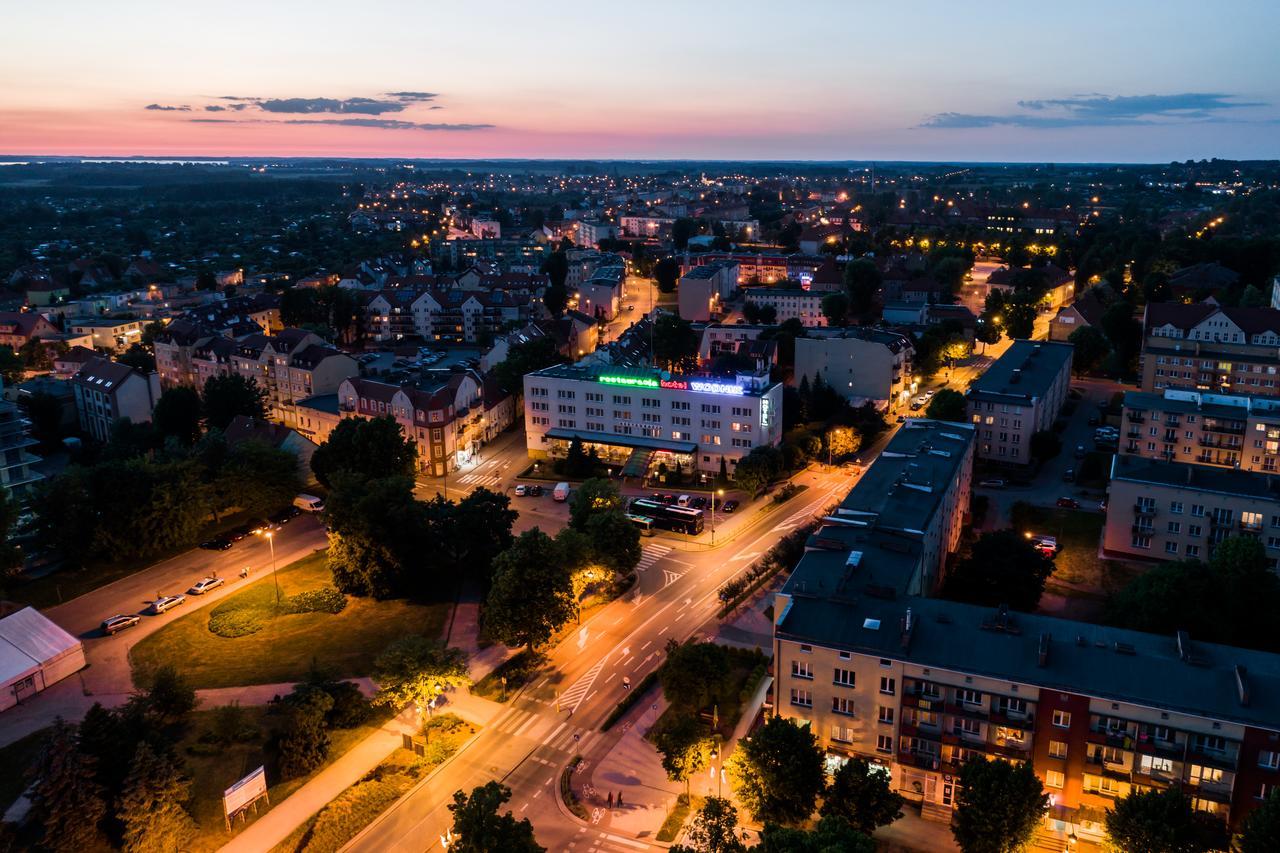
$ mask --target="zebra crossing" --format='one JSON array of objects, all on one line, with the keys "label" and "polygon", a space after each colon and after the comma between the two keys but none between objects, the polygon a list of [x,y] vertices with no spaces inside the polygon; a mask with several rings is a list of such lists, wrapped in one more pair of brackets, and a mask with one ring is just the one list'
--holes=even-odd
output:
[{"label": "zebra crossing", "polygon": [[637,565],[637,571],[641,573],[645,571],[656,562],[661,559],[673,550],[671,547],[657,544],[647,544],[642,547],[642,555]]},{"label": "zebra crossing", "polygon": [[576,682],[558,697],[559,708],[573,712],[590,693],[595,681],[604,665],[605,660],[601,659]]},{"label": "zebra crossing", "polygon": [[513,707],[489,726],[509,736],[525,738],[555,750],[571,755],[584,752],[601,736],[599,732],[571,725],[565,720]]},{"label": "zebra crossing", "polygon": [[476,471],[458,477],[459,484],[488,487],[500,483],[501,477],[496,474],[487,474]]}]

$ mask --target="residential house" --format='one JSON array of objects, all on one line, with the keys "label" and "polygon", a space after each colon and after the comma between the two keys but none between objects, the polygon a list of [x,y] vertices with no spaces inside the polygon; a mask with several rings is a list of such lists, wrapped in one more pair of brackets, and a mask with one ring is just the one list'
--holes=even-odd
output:
[{"label": "residential house", "polygon": [[76,408],[82,433],[93,440],[104,443],[110,439],[113,426],[117,420],[126,419],[135,424],[150,422],[153,409],[161,394],[161,384],[158,372],[144,373],[127,365],[104,358],[96,358],[88,361],[72,379]]},{"label": "residential house", "polygon": [[880,411],[895,413],[905,408],[917,384],[912,369],[914,350],[909,337],[895,332],[867,327],[837,327],[816,330],[809,336],[796,339],[794,376],[797,382],[806,377],[811,383],[819,376],[840,395],[856,405],[871,401]]}]

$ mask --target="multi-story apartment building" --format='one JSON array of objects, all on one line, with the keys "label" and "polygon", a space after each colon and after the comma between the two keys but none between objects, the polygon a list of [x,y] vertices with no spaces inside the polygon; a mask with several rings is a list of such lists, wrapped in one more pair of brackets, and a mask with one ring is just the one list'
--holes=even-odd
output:
[{"label": "multi-story apartment building", "polygon": [[161,394],[159,373],[144,373],[126,365],[104,358],[95,358],[88,361],[71,380],[80,428],[84,434],[99,442],[109,441],[116,420],[127,419],[136,424],[150,422],[153,409]]},{"label": "multi-story apartment building", "polygon": [[69,324],[71,334],[79,336],[90,336],[94,348],[105,349],[115,352],[122,352],[134,343],[140,342],[145,321],[137,318],[122,319],[107,317],[98,317],[74,321]]},{"label": "multi-story apartment building", "polygon": [[1202,465],[1153,460],[1131,455],[1117,455],[1113,460],[1108,491],[1107,519],[1103,539],[1104,550],[1117,555],[1163,559],[1199,558],[1207,561],[1217,543],[1233,535],[1250,535],[1262,540],[1273,568],[1280,566],[1280,480],[1261,474]]},{"label": "multi-story apartment building", "polygon": [[617,255],[610,255],[597,264],[585,280],[581,281],[576,287],[577,301],[577,310],[597,320],[610,321],[615,317],[621,308],[621,303],[626,294],[626,263]]},{"label": "multi-story apartment building", "polygon": [[313,396],[335,393],[342,380],[359,375],[359,364],[348,354],[327,345],[316,334],[297,329],[286,329],[276,336],[254,334],[233,342],[234,348],[227,356],[224,345],[209,345],[198,350],[199,355],[193,356],[192,363],[196,379],[204,381],[215,375],[238,375],[255,381],[266,393],[269,417],[290,427],[297,427],[297,401]]},{"label": "multi-story apartment building", "polygon": [[884,767],[895,790],[922,804],[923,816],[949,822],[956,798],[957,775],[964,763],[978,756],[1029,762],[1051,797],[1046,829],[1098,842],[1105,833],[1105,811],[1129,792],[1178,785],[1188,793],[1196,809],[1236,823],[1280,781],[1280,655],[1196,642],[1185,634],[1162,636],[930,598],[898,595],[882,586],[881,553],[837,548],[807,552],[774,603],[774,705],[780,715],[806,722],[834,761],[857,756]]},{"label": "multi-story apartment building", "polygon": [[1145,309],[1141,390],[1161,392],[1168,387],[1231,394],[1276,394],[1280,384],[1280,311],[1273,308],[1228,308],[1213,304],[1151,303]]},{"label": "multi-story apartment building", "polygon": [[30,436],[30,423],[19,406],[3,396],[3,380],[0,380],[0,487],[8,491],[12,497],[21,502],[27,498],[36,484],[45,477],[32,467],[43,460],[29,451],[40,442]]},{"label": "multi-story apartment building", "polygon": [[811,382],[820,374],[828,385],[850,401],[870,401],[885,411],[896,412],[907,405],[916,383],[912,370],[913,347],[908,337],[895,332],[865,327],[834,327],[812,331],[810,335],[795,341],[795,377],[808,377]]},{"label": "multi-story apartment building", "polygon": [[967,395],[969,418],[978,431],[978,458],[1009,465],[1031,464],[1030,437],[1037,432],[1050,429],[1066,400],[1069,388],[1073,348],[1070,344],[1015,340],[1006,352],[983,374],[971,383]]},{"label": "multi-story apartment building", "polygon": [[829,294],[823,291],[781,287],[753,287],[746,290],[745,298],[747,302],[774,308],[776,312],[776,322],[780,323],[790,319],[798,319],[806,327],[826,326],[828,322],[821,309],[821,301]]},{"label": "multi-story apartment building", "polygon": [[1280,472],[1280,397],[1229,395],[1197,391],[1167,389],[1163,393],[1131,392],[1125,393],[1119,453],[1145,458],[1270,473]]},{"label": "multi-story apartment building", "polygon": [[527,446],[530,458],[564,457],[575,437],[609,463],[622,465],[637,477],[657,462],[716,473],[723,458],[729,471],[756,446],[777,444],[781,438],[782,384],[770,381],[767,371],[729,375],[674,375],[648,368],[627,368],[582,364],[555,366],[524,376],[524,406]]}]

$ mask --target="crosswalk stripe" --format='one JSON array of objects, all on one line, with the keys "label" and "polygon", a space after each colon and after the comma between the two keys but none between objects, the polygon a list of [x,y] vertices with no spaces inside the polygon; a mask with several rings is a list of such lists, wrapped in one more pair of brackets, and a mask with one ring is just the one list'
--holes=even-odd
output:
[{"label": "crosswalk stripe", "polygon": [[559,701],[562,708],[567,708],[571,711],[576,709],[585,695],[589,692],[605,661],[601,659],[571,687],[562,694]]},{"label": "crosswalk stripe", "polygon": [[527,729],[537,722],[538,718],[537,715],[530,714],[528,720],[523,723],[519,728],[512,732],[513,736],[522,736]]},{"label": "crosswalk stripe", "polygon": [[643,571],[672,551],[670,547],[658,545],[646,545],[642,547],[642,556],[637,564],[637,571]]}]

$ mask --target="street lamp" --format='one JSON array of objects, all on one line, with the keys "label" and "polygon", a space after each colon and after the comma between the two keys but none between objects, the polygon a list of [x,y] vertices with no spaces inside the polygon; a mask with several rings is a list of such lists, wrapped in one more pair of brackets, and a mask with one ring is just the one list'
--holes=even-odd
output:
[{"label": "street lamp", "polygon": [[716,489],[711,496],[711,517],[712,521],[711,530],[711,543],[714,547],[715,539],[715,517],[716,497],[718,496],[723,497],[724,491],[723,489]]},{"label": "street lamp", "polygon": [[259,534],[265,536],[269,544],[271,558],[273,578],[273,582],[275,586],[276,600],[277,608],[280,604],[281,595],[276,572],[276,561],[274,553],[274,531],[264,531]]}]

